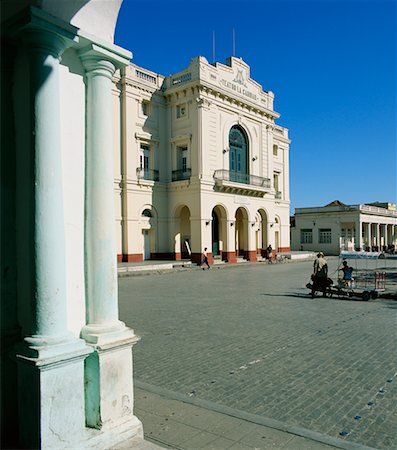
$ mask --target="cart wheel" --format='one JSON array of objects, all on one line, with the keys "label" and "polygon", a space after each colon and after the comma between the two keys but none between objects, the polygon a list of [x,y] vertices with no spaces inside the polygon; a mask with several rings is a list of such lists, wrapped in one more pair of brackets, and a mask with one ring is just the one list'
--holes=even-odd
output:
[{"label": "cart wheel", "polygon": [[371,291],[371,298],[373,299],[377,299],[378,297],[378,292],[376,291]]},{"label": "cart wheel", "polygon": [[363,300],[368,301],[370,298],[370,292],[368,291],[364,291],[362,294],[362,296]]}]

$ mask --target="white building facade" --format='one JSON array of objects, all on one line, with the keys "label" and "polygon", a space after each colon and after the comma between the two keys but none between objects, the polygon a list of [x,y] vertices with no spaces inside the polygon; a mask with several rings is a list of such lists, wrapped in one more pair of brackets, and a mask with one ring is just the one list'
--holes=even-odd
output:
[{"label": "white building facade", "polygon": [[290,251],[289,214],[289,145],[288,130],[274,123],[279,116],[273,109],[274,93],[264,91],[259,84],[250,78],[250,67],[240,58],[229,58],[225,64],[211,64],[203,57],[195,57],[184,71],[164,77],[132,64],[125,68],[114,78],[113,99],[114,127],[123,131],[115,138],[115,198],[119,261],[141,261],[145,259],[175,259],[188,258],[197,263],[204,248],[208,248],[210,261],[214,256],[233,264],[239,257],[254,262],[269,244],[277,251]]},{"label": "white building facade", "polygon": [[389,203],[383,203],[348,205],[335,201],[323,207],[301,208],[295,208],[294,224],[291,228],[291,244],[292,250],[322,251],[327,254],[339,254],[341,250],[389,251],[395,249],[397,241],[397,213],[395,204]]}]

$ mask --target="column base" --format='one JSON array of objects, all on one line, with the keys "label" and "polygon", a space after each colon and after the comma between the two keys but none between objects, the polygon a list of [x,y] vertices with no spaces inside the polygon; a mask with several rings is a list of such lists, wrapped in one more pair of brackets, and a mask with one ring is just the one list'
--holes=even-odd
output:
[{"label": "column base", "polygon": [[[87,426],[104,432],[115,433],[121,427],[132,428],[138,433],[142,426],[133,414],[134,399],[133,394],[133,369],[132,346],[141,339],[121,322],[124,328],[118,331],[96,335],[96,343],[88,342],[94,351],[85,361],[85,390],[86,422]],[[86,326],[86,330],[94,326]],[[91,340],[94,335],[90,335]]]},{"label": "column base", "polygon": [[118,342],[120,346],[122,342],[129,344],[137,342],[140,338],[134,334],[133,330],[125,326],[124,322],[118,321],[107,324],[89,324],[83,327],[81,333],[82,338],[89,344],[91,344],[105,348],[107,344],[113,345]]},{"label": "column base", "polygon": [[230,264],[234,264],[237,262],[236,253],[237,252],[231,251],[233,252],[222,251],[222,260],[223,260]]},{"label": "column base", "polygon": [[[49,351],[50,356],[46,358],[33,358],[20,353],[16,354],[18,365],[19,422],[19,442],[25,448],[57,449],[70,448],[79,448],[79,442],[86,439],[84,392],[84,360],[92,350],[84,344],[83,348],[72,352],[69,345],[68,353],[61,353],[59,345],[53,352]],[[79,339],[76,348],[82,344]],[[26,350],[25,344],[19,347]]]},{"label": "column base", "polygon": [[254,251],[245,251],[245,258],[247,261],[256,262],[257,260],[257,254],[256,250],[252,250]]}]

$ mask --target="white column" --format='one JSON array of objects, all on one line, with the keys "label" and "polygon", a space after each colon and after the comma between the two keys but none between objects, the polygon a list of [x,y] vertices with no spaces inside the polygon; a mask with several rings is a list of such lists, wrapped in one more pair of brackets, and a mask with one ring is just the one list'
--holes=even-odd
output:
[{"label": "white column", "polygon": [[133,414],[133,389],[132,346],[140,339],[118,319],[118,298],[115,229],[112,134],[113,130],[111,93],[112,87],[112,76],[117,65],[125,65],[127,60],[94,44],[92,44],[78,52],[86,72],[86,152],[85,239],[85,257],[87,324],[82,330],[82,337],[94,348],[94,353],[86,359],[86,422],[88,426],[102,430],[108,436],[117,436],[124,432],[131,436],[143,434],[142,425]]},{"label": "white column", "polygon": [[369,251],[372,251],[373,240],[372,231],[372,224],[370,223],[368,223],[368,241]]},{"label": "white column", "polygon": [[[29,315],[30,323],[24,331],[27,335],[17,351],[19,395],[19,436],[22,444],[30,448],[46,448],[75,447],[85,434],[84,395],[84,359],[92,351],[83,340],[76,338],[68,331],[67,312],[65,241],[61,155],[61,128],[59,66],[61,53],[72,43],[73,35],[55,26],[47,27],[46,21],[38,22],[30,15],[27,26],[20,34],[22,41],[27,47],[29,62],[30,98],[26,99],[26,104],[31,106],[29,142],[28,148],[22,148],[31,164],[30,169],[31,178],[17,180],[22,185],[27,186],[32,196],[30,205],[31,211],[30,223],[19,224],[22,228],[31,232],[31,248],[25,251],[32,257],[22,269],[27,271],[30,284],[21,293],[20,306],[23,316]],[[35,15],[34,9],[28,14]]]},{"label": "white column", "polygon": [[360,250],[362,250],[363,246],[362,231],[362,227],[363,225],[359,217],[356,223],[356,237],[355,248],[357,248]]},{"label": "white column", "polygon": [[66,316],[66,270],[62,183],[61,155],[59,69],[60,55],[66,46],[65,40],[54,33],[33,29],[23,33],[29,49],[30,69],[30,85],[32,100],[32,146],[34,154],[33,167],[34,180],[32,184],[34,200],[33,206],[34,274],[33,310],[31,335],[25,339],[36,355],[42,350],[47,352],[49,343],[56,344],[72,339],[67,329]]},{"label": "white column", "polygon": [[116,66],[93,45],[80,52],[80,57],[86,71],[86,178],[85,210],[85,259],[87,307],[87,324],[82,331],[82,335],[87,342],[97,343],[102,339],[108,339],[110,334],[126,330],[125,324],[118,320],[118,301],[117,268],[115,236],[114,184],[113,165],[112,118],[112,104],[111,100],[112,78]]}]

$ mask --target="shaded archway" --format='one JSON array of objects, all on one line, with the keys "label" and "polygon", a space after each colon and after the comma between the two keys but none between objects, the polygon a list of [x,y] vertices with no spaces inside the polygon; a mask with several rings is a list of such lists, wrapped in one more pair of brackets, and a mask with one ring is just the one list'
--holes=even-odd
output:
[{"label": "shaded archway", "polygon": [[142,249],[142,254],[143,260],[155,259],[156,248],[157,242],[156,236],[157,232],[157,214],[153,207],[148,206],[144,208],[141,214],[140,221],[140,225],[142,236],[142,243],[141,241]]},{"label": "shaded archway", "polygon": [[248,258],[248,213],[246,209],[242,207],[237,209],[235,216],[235,241],[236,257],[242,257],[246,259]]},{"label": "shaded archway", "polygon": [[191,259],[191,234],[190,213],[190,209],[186,205],[182,205],[176,209],[174,221],[175,226],[174,233],[174,257],[176,260],[185,259]]},{"label": "shaded archway", "polygon": [[257,226],[256,231],[256,243],[257,253],[266,258],[266,248],[270,243],[268,235],[268,220],[266,211],[262,209],[259,209],[256,215]]},{"label": "shaded archway", "polygon": [[225,209],[222,205],[218,205],[213,208],[212,213],[212,254],[214,258],[220,258],[224,259],[224,252],[226,252],[227,246],[227,214]]}]

